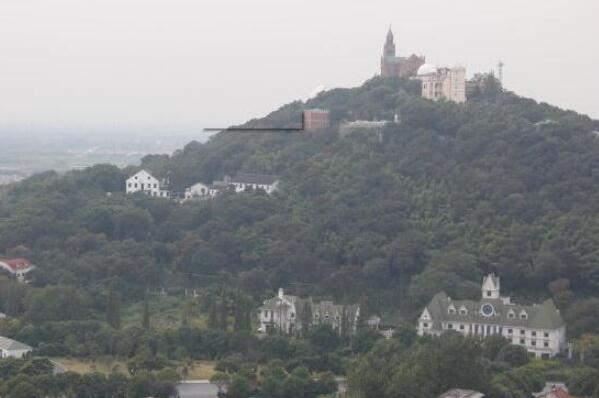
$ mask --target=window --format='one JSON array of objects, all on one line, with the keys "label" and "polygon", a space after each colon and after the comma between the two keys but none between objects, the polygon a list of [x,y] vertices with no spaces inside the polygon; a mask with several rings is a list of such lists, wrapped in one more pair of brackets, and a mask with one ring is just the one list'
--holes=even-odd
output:
[{"label": "window", "polygon": [[135,184],[135,188],[138,188],[138,184],[136,182]]},{"label": "window", "polygon": [[531,334],[531,335],[536,337],[537,334],[536,331],[532,331]]},{"label": "window", "polygon": [[525,339],[520,339],[520,344],[524,345],[525,343]]},{"label": "window", "polygon": [[513,319],[515,318],[515,314],[511,309],[508,313],[508,319]]},{"label": "window", "polygon": [[453,324],[449,323],[451,324],[448,324],[448,329],[453,329]]},{"label": "window", "polygon": [[544,347],[547,347],[545,348],[549,347],[549,342],[544,342]]},{"label": "window", "polygon": [[545,338],[549,338],[549,333],[547,332],[545,332],[544,335]]},{"label": "window", "polygon": [[532,340],[531,343],[532,346],[536,346],[536,341],[534,340]]},{"label": "window", "polygon": [[131,188],[132,187],[132,183],[128,183],[128,187]]},{"label": "window", "polygon": [[460,309],[460,314],[462,315],[466,315],[468,311],[467,310],[466,308],[462,306]]},{"label": "window", "polygon": [[521,331],[520,329],[520,334],[523,335],[525,334],[525,330],[523,328]]},{"label": "window", "polygon": [[508,334],[513,334],[513,329],[508,329]]},{"label": "window", "polygon": [[487,291],[487,297],[491,297],[492,293],[491,291]]},{"label": "window", "polygon": [[455,308],[449,308],[448,311],[449,314],[455,314],[456,312]]},{"label": "window", "polygon": [[527,313],[524,311],[523,310],[520,314],[520,319],[525,320],[527,319]]},{"label": "window", "polygon": [[157,184],[155,182],[154,184],[154,188],[157,188]]},{"label": "window", "polygon": [[423,327],[426,328],[428,328],[429,324],[428,326],[428,323],[423,323]]},{"label": "window", "polygon": [[465,328],[465,327],[462,323],[459,328],[460,330],[464,330]]}]

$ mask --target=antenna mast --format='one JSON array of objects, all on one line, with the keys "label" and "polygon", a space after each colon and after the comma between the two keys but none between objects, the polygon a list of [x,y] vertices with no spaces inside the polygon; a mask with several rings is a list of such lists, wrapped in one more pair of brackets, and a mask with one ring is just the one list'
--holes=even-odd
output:
[{"label": "antenna mast", "polygon": [[499,61],[497,65],[498,69],[498,79],[502,87],[503,87],[503,68],[505,64],[501,61]]}]

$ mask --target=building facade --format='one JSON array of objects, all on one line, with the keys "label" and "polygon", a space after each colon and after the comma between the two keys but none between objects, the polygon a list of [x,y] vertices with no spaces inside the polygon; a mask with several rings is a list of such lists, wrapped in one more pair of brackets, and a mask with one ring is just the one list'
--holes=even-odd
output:
[{"label": "building facade", "polygon": [[309,326],[328,325],[341,334],[345,332],[349,334],[355,333],[357,326],[359,314],[359,305],[342,305],[336,304],[331,301],[314,302],[311,298],[304,299],[291,295],[286,295],[281,287],[278,292],[277,296],[265,301],[259,310],[259,332],[266,333],[274,331],[280,331],[286,334],[294,334],[301,333],[303,324],[309,319]]},{"label": "building facade", "polygon": [[309,132],[314,132],[322,130],[329,128],[330,124],[330,113],[328,110],[316,109],[311,109],[309,110],[305,110],[302,115],[303,121],[303,130]]},{"label": "building facade", "polygon": [[432,65],[426,64],[419,68],[416,78],[422,82],[422,97],[432,100],[437,101],[442,99],[459,103],[466,102],[466,70],[464,67],[438,68]]},{"label": "building facade", "polygon": [[494,335],[500,335],[509,340],[512,344],[522,346],[539,358],[551,358],[567,349],[566,336],[566,325],[559,311],[551,299],[540,304],[530,305],[519,305],[512,303],[510,297],[501,297],[500,292],[500,279],[492,273],[484,278],[482,286],[482,297],[480,301],[462,300],[453,300],[442,292],[435,295],[429,304],[423,311],[419,319],[417,329],[418,335],[439,335],[444,332],[453,330],[464,335],[484,337]]},{"label": "building facade", "polygon": [[145,170],[141,170],[126,180],[126,194],[132,194],[137,192],[141,192],[149,196],[165,198],[170,198],[171,195],[165,183],[160,181],[148,172]]},{"label": "building facade", "polygon": [[417,71],[425,62],[425,57],[413,54],[408,57],[396,56],[396,46],[394,40],[394,36],[390,27],[387,35],[383,50],[383,54],[381,58],[381,75],[385,77],[402,77],[407,78],[416,75]]}]

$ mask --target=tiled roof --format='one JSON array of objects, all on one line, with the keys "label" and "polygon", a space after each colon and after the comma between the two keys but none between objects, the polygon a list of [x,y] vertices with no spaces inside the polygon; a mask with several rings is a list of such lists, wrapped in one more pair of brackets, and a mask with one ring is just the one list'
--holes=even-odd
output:
[{"label": "tiled roof", "polygon": [[281,178],[276,175],[253,174],[249,173],[243,173],[239,172],[232,179],[232,183],[254,184],[261,185],[272,185]]},{"label": "tiled roof", "polygon": [[481,393],[476,391],[471,390],[459,389],[452,389],[440,395],[439,398],[479,398],[485,396]]},{"label": "tiled roof", "polygon": [[9,338],[4,337],[0,336],[0,349],[7,350],[30,350],[33,348],[32,347]]},{"label": "tiled roof", "polygon": [[23,258],[14,258],[16,259],[12,259],[0,260],[0,262],[5,264],[14,272],[32,267],[32,264],[27,260]]},{"label": "tiled roof", "polygon": [[[557,329],[565,324],[561,315],[552,300],[547,300],[539,305],[526,306],[511,304],[507,304],[501,299],[484,299],[480,301],[464,300],[452,300],[444,293],[437,293],[426,308],[427,308],[433,320],[433,329],[440,329],[440,322],[445,322],[449,321],[460,322],[493,324],[503,326],[525,327],[549,330]],[[484,316],[481,312],[481,306],[486,303],[493,305],[495,313],[490,316]],[[521,319],[520,315],[523,310],[527,314],[526,319]],[[460,314],[460,308],[466,308],[467,314]],[[450,305],[456,309],[455,313],[449,313]],[[515,317],[509,318],[507,314],[513,311]]]}]

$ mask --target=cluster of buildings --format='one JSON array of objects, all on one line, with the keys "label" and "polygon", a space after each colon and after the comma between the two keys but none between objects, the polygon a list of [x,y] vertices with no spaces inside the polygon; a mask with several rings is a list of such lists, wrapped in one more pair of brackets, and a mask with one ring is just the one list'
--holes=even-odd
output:
[{"label": "cluster of buildings", "polygon": [[[422,81],[422,97],[435,101],[444,100],[462,103],[466,101],[468,93],[471,93],[481,88],[487,75],[479,74],[475,75],[471,80],[467,80],[466,75],[466,68],[462,66],[446,67],[438,67],[431,64],[427,64],[425,57],[413,54],[408,57],[404,57],[396,55],[396,46],[394,42],[394,36],[390,28],[384,45],[380,71],[382,76],[393,76],[416,79]],[[499,63],[500,75],[503,64]]]},{"label": "cluster of buildings", "polygon": [[285,294],[281,287],[276,296],[265,301],[259,310],[259,326],[258,331],[262,333],[269,333],[275,330],[283,333],[292,335],[302,333],[302,328],[309,319],[309,326],[328,325],[340,334],[344,332],[342,328],[347,328],[346,333],[351,334],[356,331],[360,312],[359,305],[340,305],[330,301],[315,302],[312,298],[303,299],[297,296]]},{"label": "cluster of buildings", "polygon": [[453,331],[469,336],[478,336],[483,337],[495,335],[499,335],[509,340],[512,344],[521,346],[538,358],[550,358],[567,350],[566,333],[566,325],[559,311],[551,299],[540,304],[524,305],[513,304],[510,297],[503,297],[500,293],[500,278],[491,273],[483,279],[481,300],[477,301],[467,300],[453,300],[442,292],[435,295],[423,311],[418,321],[417,331],[419,335],[439,335],[446,331]]},{"label": "cluster of buildings", "polygon": [[278,189],[280,182],[280,177],[275,175],[271,175],[244,173],[238,173],[233,177],[229,176],[225,176],[222,181],[215,181],[211,184],[206,184],[199,182],[185,189],[184,194],[180,194],[170,191],[167,180],[159,180],[146,170],[141,170],[126,180],[126,193],[131,194],[141,192],[149,196],[171,199],[176,198],[186,200],[214,197],[223,192],[228,190],[232,190],[238,193],[250,190],[263,189],[267,194],[271,194]]}]

